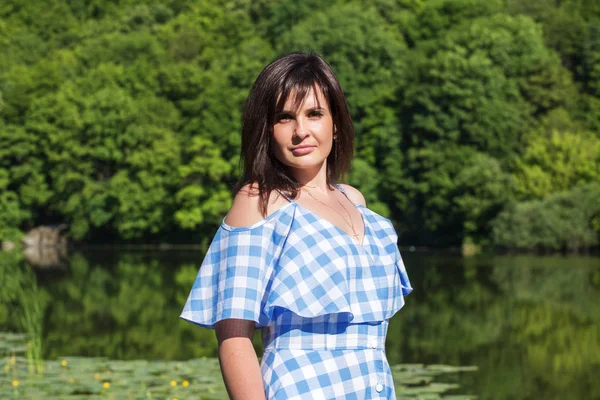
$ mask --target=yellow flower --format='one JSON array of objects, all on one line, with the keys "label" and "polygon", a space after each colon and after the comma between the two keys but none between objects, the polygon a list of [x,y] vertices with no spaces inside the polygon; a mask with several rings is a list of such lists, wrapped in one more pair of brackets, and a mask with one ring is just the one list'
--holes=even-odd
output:
[{"label": "yellow flower", "polygon": [[71,383],[74,383],[75,381],[75,380],[72,376],[71,379],[70,377],[68,381]]},{"label": "yellow flower", "polygon": [[174,380],[173,380],[170,382],[171,386],[176,386],[177,384],[178,383]]},{"label": "yellow flower", "polygon": [[61,362],[61,366],[63,366],[63,367],[67,366],[67,362],[66,360],[62,360]]},{"label": "yellow flower", "polygon": [[104,388],[106,389],[110,388],[110,383],[108,382],[104,382],[103,385]]},{"label": "yellow flower", "polygon": [[19,381],[15,380],[13,381],[12,382],[12,386],[15,387],[19,386]]},{"label": "yellow flower", "polygon": [[182,383],[183,386],[185,387],[189,386],[189,382],[186,380],[185,379]]}]

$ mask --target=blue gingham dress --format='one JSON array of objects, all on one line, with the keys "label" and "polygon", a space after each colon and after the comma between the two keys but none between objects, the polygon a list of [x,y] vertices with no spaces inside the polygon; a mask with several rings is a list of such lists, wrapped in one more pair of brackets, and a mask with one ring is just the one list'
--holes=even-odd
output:
[{"label": "blue gingham dress", "polygon": [[404,296],[413,291],[397,246],[397,235],[391,221],[361,205],[356,204],[363,218],[365,233],[363,243],[359,243],[343,230],[288,198],[289,203],[255,224],[244,227],[232,227],[222,222],[207,252],[180,318],[213,330],[216,322],[228,318],[253,320],[256,327],[261,329],[264,352],[260,365],[267,399],[395,399],[393,380],[385,352],[385,340],[389,320],[404,304]]}]

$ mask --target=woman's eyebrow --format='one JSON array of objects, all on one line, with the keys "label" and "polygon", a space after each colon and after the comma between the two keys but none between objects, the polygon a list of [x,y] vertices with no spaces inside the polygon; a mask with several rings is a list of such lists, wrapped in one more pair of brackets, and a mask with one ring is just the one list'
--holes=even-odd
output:
[{"label": "woman's eyebrow", "polygon": [[308,112],[313,111],[322,111],[326,110],[322,107],[317,106],[313,107],[307,109]]},{"label": "woman's eyebrow", "polygon": [[295,115],[295,112],[294,111],[286,110],[282,110],[278,112],[275,114],[280,115],[288,114],[291,115]]}]

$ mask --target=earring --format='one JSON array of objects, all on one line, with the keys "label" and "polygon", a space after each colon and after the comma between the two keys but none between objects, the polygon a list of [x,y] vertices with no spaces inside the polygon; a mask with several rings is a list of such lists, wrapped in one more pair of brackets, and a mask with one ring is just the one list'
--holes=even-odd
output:
[{"label": "earring", "polygon": [[334,135],[333,137],[334,141],[337,137],[337,135]]}]

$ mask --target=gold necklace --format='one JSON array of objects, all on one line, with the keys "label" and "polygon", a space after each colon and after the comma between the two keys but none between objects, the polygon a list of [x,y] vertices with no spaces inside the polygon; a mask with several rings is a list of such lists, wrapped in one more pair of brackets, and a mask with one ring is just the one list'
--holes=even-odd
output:
[{"label": "gold necklace", "polygon": [[316,198],[309,192],[305,190],[304,190],[306,193],[310,195],[313,199],[322,204],[330,208],[340,215],[346,224],[350,226],[353,232],[353,236],[355,237],[356,241],[360,243],[359,238],[359,236],[352,221],[352,217],[351,217],[349,212],[348,211],[341,202],[337,199],[336,199],[338,202],[346,212],[347,213],[350,220],[350,224],[341,213],[329,205],[325,203],[324,203]]},{"label": "gold necklace", "polygon": [[312,186],[305,185],[301,185],[301,188],[306,187],[311,188],[315,189],[314,188],[318,187],[318,185]]}]

